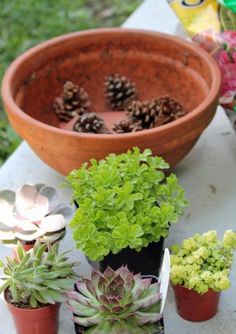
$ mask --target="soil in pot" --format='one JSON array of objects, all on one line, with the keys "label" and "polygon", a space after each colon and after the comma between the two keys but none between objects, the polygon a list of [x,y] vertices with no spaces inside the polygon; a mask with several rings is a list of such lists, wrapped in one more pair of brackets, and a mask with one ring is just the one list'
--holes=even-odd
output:
[{"label": "soil in pot", "polygon": [[159,276],[159,270],[161,265],[163,254],[164,239],[162,237],[159,242],[155,243],[151,243],[146,247],[139,252],[129,248],[124,249],[117,254],[113,254],[111,253],[106,256],[100,263],[100,270],[104,271],[108,265],[114,270],[118,269],[121,265],[127,265],[129,269],[135,273],[140,273],[143,275],[152,275]]},{"label": "soil in pot", "polygon": [[48,305],[35,309],[18,307],[10,303],[10,294],[5,291],[5,299],[7,303],[8,308],[13,317],[13,318],[17,332],[17,334],[57,334],[58,330],[59,310],[60,304]]},{"label": "soil in pot", "polygon": [[193,290],[190,290],[182,286],[178,285],[172,286],[174,293],[177,313],[183,318],[190,321],[197,322],[205,321],[211,319],[217,313],[219,301],[220,293],[213,290],[209,289],[207,293],[203,294],[204,295],[199,294]]}]

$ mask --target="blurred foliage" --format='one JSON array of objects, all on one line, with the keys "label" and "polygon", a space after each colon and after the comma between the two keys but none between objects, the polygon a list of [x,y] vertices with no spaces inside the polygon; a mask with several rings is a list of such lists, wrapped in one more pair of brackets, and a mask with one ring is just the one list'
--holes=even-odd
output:
[{"label": "blurred foliage", "polygon": [[[40,42],[58,35],[70,32],[92,28],[100,27],[119,26],[135,9],[143,0],[73,0],[75,1],[62,0],[1,0],[0,21],[0,83],[4,73],[10,62],[27,49]],[[0,100],[0,165],[15,149],[20,141],[9,125],[5,115],[2,111],[2,105]]]}]

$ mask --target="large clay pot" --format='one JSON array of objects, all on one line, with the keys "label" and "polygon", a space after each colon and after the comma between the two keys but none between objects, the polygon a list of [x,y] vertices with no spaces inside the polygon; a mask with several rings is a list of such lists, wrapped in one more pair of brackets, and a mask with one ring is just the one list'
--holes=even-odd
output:
[{"label": "large clay pot", "polygon": [[[197,46],[176,37],[155,32],[118,28],[114,29],[100,29],[69,34],[42,43],[26,52],[16,59],[9,68],[3,79],[2,92],[3,101],[11,124],[18,134],[27,141],[36,154],[51,167],[66,175],[72,170],[91,158],[102,159],[110,153],[119,153],[136,146],[141,149],[150,148],[155,155],[160,155],[173,166],[179,162],[191,149],[203,131],[211,121],[216,111],[221,81],[219,69],[211,56]],[[153,129],[140,131],[135,133],[117,134],[87,134],[70,131],[73,122],[67,124],[60,122],[53,108],[54,97],[61,95],[63,84],[66,80],[71,80],[81,86],[88,92],[91,102],[91,110],[100,113],[105,119],[107,127],[111,128],[113,123],[125,117],[124,112],[117,112],[111,111],[104,97],[104,77],[113,73],[118,73],[127,77],[136,84],[140,100],[148,100],[159,96],[170,95],[179,101],[187,111],[187,115],[173,122]]]},{"label": "large clay pot", "polygon": [[179,285],[172,286],[174,293],[176,305],[176,309],[179,315],[183,318],[190,321],[197,322],[205,321],[211,319],[217,313],[219,301],[220,293],[212,290],[213,289],[209,289],[207,293],[203,294],[199,294],[193,290],[191,290]]},{"label": "large clay pot", "polygon": [[10,312],[12,314],[16,329],[18,334],[57,334],[58,330],[59,314],[59,310],[60,304],[50,305],[35,309],[29,309],[19,308],[8,302],[7,301],[7,305]]}]

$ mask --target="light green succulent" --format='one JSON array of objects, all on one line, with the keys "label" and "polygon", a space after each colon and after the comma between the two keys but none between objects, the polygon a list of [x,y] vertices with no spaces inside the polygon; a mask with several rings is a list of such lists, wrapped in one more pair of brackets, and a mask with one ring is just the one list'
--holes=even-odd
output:
[{"label": "light green succulent", "polygon": [[182,285],[188,289],[192,289],[201,294],[206,293],[210,288],[216,291],[227,290],[230,286],[230,278],[229,280],[230,271],[233,261],[233,252],[236,248],[236,233],[231,230],[227,230],[225,233],[222,241],[218,240],[216,230],[211,230],[201,235],[196,233],[193,237],[184,240],[181,246],[176,245],[172,246],[171,265],[171,280],[173,285]]},{"label": "light green succulent", "polygon": [[159,291],[159,283],[152,283],[150,278],[142,278],[140,274],[135,275],[129,271],[127,267],[121,267],[115,271],[108,267],[103,273],[94,270],[90,280],[85,279],[75,285],[77,291],[71,291],[67,293],[68,299],[68,304],[70,309],[74,315],[74,322],[83,327],[88,327],[87,333],[112,333],[116,334],[121,333],[144,333],[151,334],[156,333],[158,329],[157,322],[161,319],[160,308],[161,297]]},{"label": "light green succulent", "polygon": [[122,154],[110,154],[103,161],[91,160],[91,166],[85,163],[80,169],[72,171],[68,177],[68,181],[73,189],[73,196],[79,207],[70,225],[73,230],[73,237],[78,248],[84,252],[89,258],[95,261],[99,261],[110,253],[116,254],[127,247],[139,251],[153,242],[157,242],[168,236],[170,224],[177,223],[187,204],[184,191],[173,173],[166,177],[164,171],[170,167],[161,157],[152,156],[152,150],[146,149],[142,153],[137,147]]},{"label": "light green succulent", "polygon": [[37,242],[32,250],[26,252],[23,248],[20,242],[17,243],[16,256],[12,258],[6,255],[6,262],[4,263],[0,260],[0,269],[2,269],[4,276],[0,278],[0,283],[2,279],[2,285],[0,285],[0,293],[6,290],[10,292],[11,298],[11,303],[22,306],[31,306],[32,308],[36,308],[46,304],[53,304],[65,301],[65,291],[73,287],[75,277],[77,276],[72,268],[77,264],[69,261],[65,253],[58,255],[58,242],[52,246],[49,245],[48,252],[45,252],[47,245]]}]

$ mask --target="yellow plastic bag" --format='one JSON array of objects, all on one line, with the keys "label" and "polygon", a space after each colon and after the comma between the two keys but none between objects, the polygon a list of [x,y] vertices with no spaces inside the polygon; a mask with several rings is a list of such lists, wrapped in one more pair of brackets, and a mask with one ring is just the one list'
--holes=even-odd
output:
[{"label": "yellow plastic bag", "polygon": [[[236,13],[232,10],[217,2],[217,0],[167,0],[178,17],[192,40],[211,53],[218,63],[222,74],[222,82],[220,103],[226,107],[236,112]],[[235,9],[236,0],[223,0],[231,3],[231,8]],[[224,2],[222,0],[218,2]]]}]

